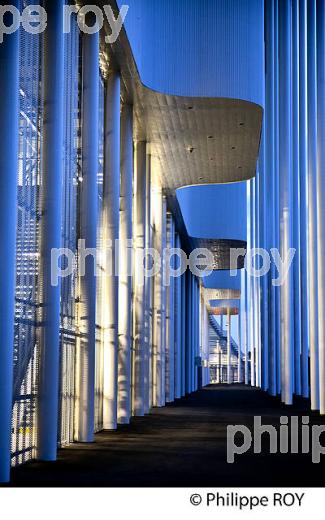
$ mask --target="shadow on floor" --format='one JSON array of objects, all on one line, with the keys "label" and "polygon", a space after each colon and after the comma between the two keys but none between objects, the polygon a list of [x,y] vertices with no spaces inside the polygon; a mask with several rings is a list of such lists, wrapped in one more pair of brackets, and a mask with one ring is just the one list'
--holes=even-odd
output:
[{"label": "shadow on floor", "polygon": [[[280,416],[298,416],[300,430],[301,416],[310,416],[310,426],[325,424],[325,418],[309,411],[309,402],[298,397],[292,406],[281,405],[279,398],[270,397],[260,390],[242,385],[212,385],[159,409],[154,409],[150,415],[133,419],[130,425],[119,426],[117,431],[105,431],[95,435],[95,442],[91,444],[76,444],[60,450],[58,460],[52,463],[32,462],[13,469],[11,486],[68,487],[144,487],[167,486],[175,487],[194,486],[325,486],[325,455],[318,465],[312,463],[311,454],[269,454],[270,441],[267,434],[262,435],[262,454],[254,454],[252,450],[244,454],[236,456],[233,465],[226,462],[226,443],[227,425],[235,424],[244,425],[252,429],[254,416],[262,416],[262,423],[276,426],[278,432]],[[325,433],[319,438],[325,446]],[[239,445],[243,438],[239,436],[237,440]]]}]

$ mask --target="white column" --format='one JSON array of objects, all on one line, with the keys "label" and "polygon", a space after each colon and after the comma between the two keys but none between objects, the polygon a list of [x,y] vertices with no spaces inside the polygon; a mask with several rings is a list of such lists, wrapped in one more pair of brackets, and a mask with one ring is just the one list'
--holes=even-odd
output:
[{"label": "white column", "polygon": [[242,367],[241,370],[241,377],[240,382],[245,382],[246,376],[246,361],[247,349],[246,326],[246,322],[245,295],[246,291],[245,284],[245,271],[243,268],[241,271],[241,290],[239,318],[240,326],[241,352],[243,355],[245,360],[244,363],[244,373],[242,373]]},{"label": "white column", "polygon": [[245,299],[244,303],[245,309],[245,325],[244,323],[245,331],[245,336],[246,340],[245,345],[245,365],[244,367],[245,377],[244,381],[246,385],[248,385],[250,381],[249,372],[249,364],[248,357],[249,351],[248,347],[249,343],[249,313],[248,308],[249,310],[248,303],[248,281],[247,283],[248,275],[246,269],[243,276],[245,284]]},{"label": "white column", "polygon": [[[166,344],[167,340],[166,327],[166,286],[164,282],[164,277],[161,277],[161,304],[162,302],[161,309],[161,382],[161,406],[164,406],[166,402]],[[161,242],[162,252],[164,252],[167,246],[167,204],[165,195],[163,195],[162,200],[162,227]]]},{"label": "white column", "polygon": [[43,325],[40,329],[40,369],[38,419],[38,457],[43,460],[55,460],[57,451],[58,404],[59,388],[59,365],[60,293],[60,284],[53,286],[51,279],[51,250],[61,247],[62,187],[63,163],[63,109],[64,65],[62,19],[63,2],[59,1],[54,5],[47,1],[45,6],[48,14],[48,26],[44,34],[43,63],[43,80],[44,112],[43,117],[42,154],[41,217],[40,224],[41,245],[40,258],[40,278],[42,321]]},{"label": "white column", "polygon": [[[99,34],[83,34],[83,95],[82,156],[82,180],[80,192],[80,238],[85,241],[86,248],[96,251],[97,243],[97,205],[98,201],[97,190],[98,156],[98,118],[99,96]],[[94,424],[94,412],[95,354],[96,343],[95,339],[96,321],[96,278],[95,274],[96,260],[88,255],[84,262],[84,272],[79,272],[80,295],[77,313],[80,337],[78,346],[77,381],[77,415],[78,421],[76,435],[76,440],[83,442],[93,442]]]},{"label": "white column", "polygon": [[120,197],[120,247],[119,260],[118,331],[119,341],[118,364],[118,423],[129,423],[131,412],[131,356],[132,334],[132,253],[133,249],[132,244],[132,229],[133,225],[132,221],[133,183],[133,106],[124,104],[122,108],[121,121],[121,174]]},{"label": "white column", "polygon": [[[154,284],[153,297],[154,314],[153,315],[153,357],[152,380],[153,406],[162,406],[162,394],[161,396],[162,378],[162,270],[160,269],[154,277],[153,284]],[[154,247],[158,252],[161,259],[162,251],[162,234],[163,212],[162,189],[157,186],[153,186],[153,214],[154,236]]]},{"label": "white column", "polygon": [[308,292],[308,232],[307,228],[308,216],[308,209],[307,146],[308,133],[307,124],[307,97],[308,93],[307,88],[307,29],[306,25],[307,11],[307,0],[300,0],[299,5],[299,126],[300,130],[299,137],[300,194],[300,248],[301,270],[301,347],[302,394],[305,398],[309,396],[309,341],[308,318],[308,307],[309,303]]},{"label": "white column", "polygon": [[[279,107],[279,101],[280,97],[279,92],[279,61],[278,57],[279,53],[279,18],[278,14],[279,8],[278,2],[274,4],[275,16],[275,21],[274,25],[275,37],[274,53],[275,57],[274,64],[274,116],[275,114],[274,127],[275,131],[274,150],[275,161],[274,168],[275,173],[274,186],[274,211],[275,215],[274,238],[274,247],[277,247],[280,251],[280,199],[279,195],[280,187],[279,152],[279,120],[280,116]],[[280,287],[275,287],[275,341],[274,341],[276,352],[276,393],[281,394],[281,328],[280,305]]]},{"label": "white column", "polygon": [[231,384],[231,333],[231,319],[230,308],[228,308],[227,311],[227,384]]},{"label": "white column", "polygon": [[[151,376],[152,331],[151,323],[152,323],[151,315],[152,311],[151,306],[152,277],[147,276],[145,279],[145,342],[144,365],[144,413],[149,413],[150,406],[152,405],[152,399],[150,386]],[[146,173],[146,218],[145,243],[146,251],[148,252],[152,244],[151,227],[151,155],[147,152]],[[146,270],[149,272],[151,264],[148,254],[146,257]]]},{"label": "white column", "polygon": [[317,93],[317,161],[317,205],[318,211],[317,215],[318,227],[317,233],[318,241],[318,304],[319,360],[319,397],[320,413],[325,415],[325,264],[325,178],[325,5],[323,0],[317,2],[317,14],[316,18],[317,22]]},{"label": "white column", "polygon": [[241,356],[241,342],[242,344],[241,335],[241,315],[239,310],[239,313],[237,317],[238,335],[238,382],[241,383],[242,379],[242,375]]},{"label": "white column", "polygon": [[[250,382],[251,386],[255,386],[255,380],[256,382],[255,374],[256,376],[255,367],[255,339],[254,316],[254,280],[252,276],[247,272],[247,294],[248,316],[249,333],[248,333],[250,352]],[[249,180],[247,184],[248,200],[248,218],[247,241],[247,246],[248,250],[254,247],[253,244],[253,180]]]},{"label": "white column", "polygon": [[[265,28],[266,50],[266,65],[268,73],[266,77],[265,124],[265,141],[267,146],[265,148],[265,173],[267,185],[266,186],[265,201],[267,209],[266,234],[266,247],[269,249],[276,246],[275,239],[275,230],[277,225],[277,221],[275,207],[275,202],[279,195],[275,193],[275,176],[276,178],[275,166],[275,61],[277,57],[275,50],[275,19],[274,6],[273,2],[265,2],[265,19],[266,23]],[[268,290],[268,299],[267,303],[269,311],[268,334],[268,390],[271,395],[276,395],[276,340],[277,336],[276,317],[276,288],[272,285],[271,280],[274,279],[275,267],[272,262],[267,278]]]},{"label": "white column", "polygon": [[[291,128],[292,124],[291,95],[291,6],[290,0],[285,0],[279,3],[279,112],[280,116],[279,123],[279,171],[280,223],[280,251],[282,259],[288,254],[289,248],[293,247],[292,236],[292,158]],[[294,375],[293,365],[294,353],[293,347],[294,343],[293,330],[293,281],[292,270],[289,269],[287,276],[280,288],[281,322],[281,393],[282,401],[286,404],[292,404]]]},{"label": "white column", "polygon": [[103,343],[104,355],[103,373],[104,381],[103,404],[103,429],[115,429],[117,425],[117,383],[118,361],[118,276],[115,272],[116,260],[118,253],[115,248],[119,235],[119,206],[120,184],[120,78],[117,72],[111,70],[106,84],[104,162],[103,212],[103,246],[111,249],[111,260],[105,254],[105,261],[104,275],[102,320],[104,337]]},{"label": "white column", "polygon": [[308,264],[309,286],[309,335],[310,357],[310,385],[311,409],[315,411],[319,409],[318,333],[318,294],[317,271],[317,158],[317,99],[316,66],[316,0],[311,0],[307,2],[307,58],[308,92],[307,96],[308,104],[308,171],[307,175],[308,181],[308,218],[307,222],[308,230]]},{"label": "white column", "polygon": [[136,144],[136,163],[135,208],[135,264],[134,287],[134,347],[133,370],[133,415],[140,416],[144,416],[144,393],[145,389],[144,382],[145,354],[145,283],[143,268],[143,264],[145,244],[146,214],[146,142],[141,141]]},{"label": "white column", "polygon": [[182,303],[182,338],[181,343],[182,353],[181,360],[182,358],[181,364],[182,382],[181,391],[181,395],[185,397],[186,391],[186,369],[187,371],[186,362],[186,355],[187,341],[186,337],[187,331],[187,299],[186,301],[187,295],[186,287],[187,277],[186,271],[182,276],[182,285],[181,289],[182,293],[181,295]]},{"label": "white column", "polygon": [[191,350],[192,328],[192,283],[191,274],[188,269],[185,274],[186,275],[186,279],[185,283],[186,287],[185,301],[186,313],[186,319],[185,342],[185,393],[187,394],[191,393]]},{"label": "white column", "polygon": [[292,209],[293,231],[293,246],[296,250],[293,265],[293,291],[294,339],[294,393],[301,396],[301,294],[301,270],[300,247],[300,206],[299,202],[300,192],[300,171],[299,148],[300,131],[299,122],[299,24],[299,2],[293,2],[292,5],[292,87],[292,99],[293,107],[292,114],[293,118],[292,123],[293,155],[292,159],[293,175],[293,202]]},{"label": "white column", "polygon": [[[166,344],[166,360],[167,364],[166,377],[166,386],[167,384],[166,393],[166,402],[172,402],[175,397],[175,321],[174,297],[175,285],[175,278],[171,277],[168,281],[170,285],[166,287],[166,309],[167,313],[166,318],[166,329],[167,333]],[[174,249],[175,245],[175,238],[174,223],[172,215],[168,215],[168,242],[167,247],[170,249]],[[174,257],[171,260],[173,263]]]},{"label": "white column", "polygon": [[[176,348],[175,357],[175,398],[180,398],[182,394],[182,276],[178,276],[175,280],[175,300],[176,298],[175,307],[175,350]],[[181,244],[179,235],[177,232],[176,237],[176,248],[179,249],[181,248]]]}]

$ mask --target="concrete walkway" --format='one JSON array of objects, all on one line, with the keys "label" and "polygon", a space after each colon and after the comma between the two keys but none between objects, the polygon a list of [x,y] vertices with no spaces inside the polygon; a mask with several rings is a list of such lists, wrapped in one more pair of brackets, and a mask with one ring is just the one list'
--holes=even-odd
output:
[{"label": "concrete walkway", "polygon": [[[325,424],[325,418],[315,413],[308,413],[309,403],[302,399],[297,399],[292,408],[281,405],[279,399],[270,397],[262,391],[241,385],[213,385],[160,409],[154,409],[149,416],[133,419],[130,425],[119,426],[117,431],[105,431],[97,434],[93,444],[75,444],[59,451],[58,461],[51,463],[31,462],[12,470],[12,486],[120,486],[180,486],[210,486],[300,486],[325,485],[325,455],[319,464],[312,464],[310,454],[269,454],[269,436],[264,434],[262,442],[262,454],[247,453],[236,457],[233,465],[226,462],[226,437],[227,425],[242,424],[252,429],[254,416],[262,416],[262,423],[276,425],[278,432],[280,415],[287,416],[297,415],[301,425],[301,415],[310,416],[310,424]],[[320,438],[325,446],[325,433]],[[240,445],[243,439],[240,435],[237,440]]]}]

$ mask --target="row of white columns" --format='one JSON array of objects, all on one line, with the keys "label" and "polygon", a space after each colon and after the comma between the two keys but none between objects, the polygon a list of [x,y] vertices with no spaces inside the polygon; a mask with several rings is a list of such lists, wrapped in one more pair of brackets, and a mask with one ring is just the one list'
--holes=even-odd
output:
[{"label": "row of white columns", "polygon": [[[90,254],[85,257],[84,270],[79,270],[76,310],[76,358],[74,439],[83,442],[91,442],[94,438],[96,350],[96,304],[100,306],[103,359],[102,407],[103,429],[115,429],[119,423],[128,423],[132,415],[144,415],[154,406],[161,406],[199,388],[199,359],[208,355],[204,326],[207,320],[206,311],[200,313],[200,290],[198,280],[189,272],[165,285],[161,269],[155,276],[143,279],[142,270],[136,266],[143,257],[144,248],[155,247],[161,255],[165,248],[181,247],[181,239],[172,216],[168,211],[166,198],[154,175],[149,147],[145,141],[133,142],[133,107],[121,102],[121,79],[118,71],[110,70],[105,85],[104,179],[101,219],[101,237],[100,277],[96,271],[96,261]],[[44,107],[42,162],[42,182],[41,257],[40,278],[42,323],[40,339],[40,360],[37,455],[41,460],[55,460],[57,455],[60,371],[60,285],[54,287],[51,282],[51,249],[61,247],[61,190],[63,179],[63,79],[64,75],[62,15],[63,0],[46,3],[49,19],[44,41],[43,87]],[[0,481],[9,480],[12,400],[15,267],[18,123],[19,47],[17,34],[8,35],[0,48],[0,61],[6,73],[0,77],[1,91],[8,94],[0,99],[0,124],[3,129],[3,152],[0,156],[1,171],[8,173],[1,176],[0,204],[2,237],[7,240],[1,254],[0,292],[2,296],[0,326],[2,341],[0,356],[0,450],[1,454]],[[82,34],[82,65],[83,69],[81,139],[82,167],[79,192],[79,235],[88,251],[96,251],[98,239],[98,215],[99,35],[95,34]],[[202,377],[203,385],[209,381],[207,369]],[[145,260],[147,269],[151,261],[147,256]],[[133,256],[136,265],[132,273]]]},{"label": "row of white columns", "polygon": [[266,74],[265,83],[265,111],[260,173],[256,180],[257,195],[265,206],[259,220],[261,228],[257,234],[257,242],[260,246],[278,248],[282,259],[288,254],[289,247],[295,249],[294,261],[281,287],[275,287],[271,282],[278,277],[273,264],[266,279],[262,281],[262,300],[263,308],[261,328],[263,354],[261,367],[262,387],[273,395],[280,394],[284,403],[291,404],[294,394],[310,397],[312,409],[325,413],[325,353],[324,302],[325,298],[324,249],[325,230],[323,209],[325,193],[324,180],[325,162],[324,158],[325,114],[325,5],[323,0],[301,0],[297,2],[290,0],[269,0],[265,5]]}]

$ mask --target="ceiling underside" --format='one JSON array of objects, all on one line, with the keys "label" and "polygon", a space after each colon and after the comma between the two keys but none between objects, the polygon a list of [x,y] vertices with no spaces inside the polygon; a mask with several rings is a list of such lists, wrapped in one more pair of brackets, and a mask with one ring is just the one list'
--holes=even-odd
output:
[{"label": "ceiling underside", "polygon": [[166,95],[151,91],[142,85],[138,85],[135,98],[135,139],[146,139],[150,144],[151,155],[163,188],[172,192],[183,186],[202,184],[225,183],[248,180],[254,176],[259,145],[262,120],[262,109],[258,105],[245,101],[221,98],[189,98]]},{"label": "ceiling underside", "polygon": [[244,256],[239,256],[236,260],[236,264],[231,266],[231,249],[235,249],[242,248],[246,250],[247,244],[245,241],[233,240],[211,239],[207,239],[190,237],[192,243],[194,248],[200,248],[209,250],[213,257],[213,263],[211,267],[214,270],[224,269],[228,270],[232,268],[233,269],[242,269],[244,266]]},{"label": "ceiling underside", "polygon": [[241,295],[241,291],[240,290],[230,289],[212,289],[204,288],[204,296],[206,303],[209,303],[211,299],[212,300],[238,299],[239,300]]}]

